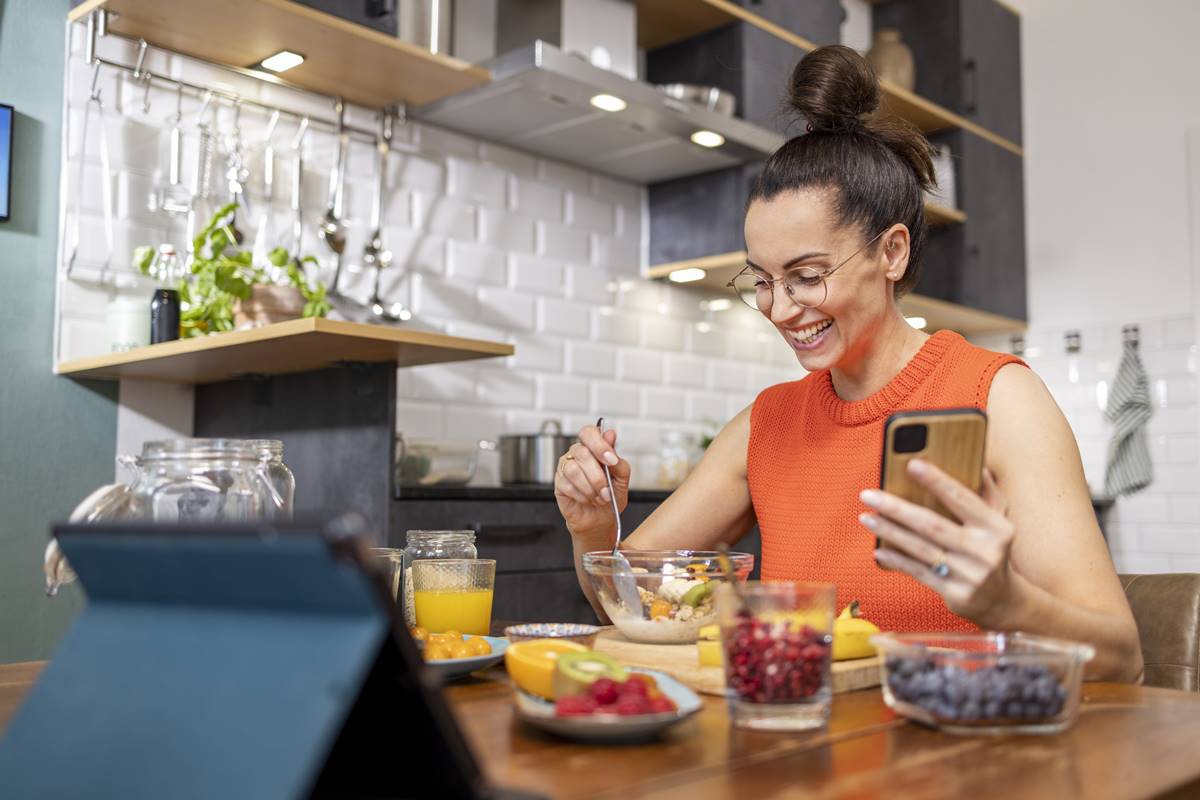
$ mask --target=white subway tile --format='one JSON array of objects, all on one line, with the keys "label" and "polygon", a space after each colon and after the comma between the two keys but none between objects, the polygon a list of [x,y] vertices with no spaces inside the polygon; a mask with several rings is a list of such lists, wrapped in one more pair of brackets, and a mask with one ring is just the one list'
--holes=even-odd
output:
[{"label": "white subway tile", "polygon": [[682,351],[685,343],[685,324],[677,320],[659,315],[653,315],[644,317],[642,327],[642,340],[643,346],[659,350]]},{"label": "white subway tile", "polygon": [[1170,520],[1173,523],[1200,525],[1200,494],[1192,494],[1190,495],[1174,495],[1169,498]]},{"label": "white subway tile", "polygon": [[513,178],[510,183],[509,205],[511,209],[531,218],[544,220],[555,223],[562,222],[564,218],[564,193],[560,188],[524,178]]},{"label": "white subway tile", "polygon": [[735,362],[726,361],[709,363],[711,385],[716,389],[733,392],[747,392],[750,384],[750,368]]},{"label": "white subway tile", "polygon": [[644,388],[642,392],[642,415],[647,418],[680,421],[684,420],[686,416],[686,396],[684,392],[679,390],[666,388]]},{"label": "white subway tile", "polygon": [[722,357],[725,353],[725,332],[710,324],[693,324],[687,327],[687,350],[701,356]]},{"label": "white subway tile", "polygon": [[567,272],[568,296],[579,301],[597,305],[614,305],[615,294],[612,288],[616,283],[613,277],[604,271],[590,266],[568,265]]},{"label": "white subway tile", "polygon": [[536,334],[520,334],[513,337],[513,341],[516,351],[512,359],[512,365],[520,370],[537,370],[559,372],[563,370],[564,348],[561,341]]},{"label": "white subway tile", "polygon": [[524,178],[536,178],[538,169],[537,158],[525,153],[486,141],[480,143],[478,149],[478,158],[484,164]]},{"label": "white subway tile", "polygon": [[591,334],[590,308],[586,305],[547,298],[538,298],[538,329],[543,332],[578,338],[586,338]]},{"label": "white subway tile", "polygon": [[1193,466],[1169,465],[1157,465],[1154,483],[1152,487],[1155,492],[1195,492],[1200,491],[1200,470]]},{"label": "white subway tile", "polygon": [[507,411],[506,416],[506,432],[521,435],[528,435],[538,433],[546,421],[553,420],[558,422],[563,433],[567,435],[574,435],[577,429],[568,428],[564,419],[560,419],[554,415],[545,412],[528,409],[527,410]]},{"label": "white subway tile", "polygon": [[503,329],[470,321],[458,320],[452,320],[446,323],[445,331],[448,335],[486,341],[506,343],[510,341],[512,337]]},{"label": "white subway tile", "polygon": [[637,345],[639,340],[639,325],[640,321],[638,317],[628,313],[603,308],[595,310],[593,315],[595,338],[599,341],[632,346]]},{"label": "white subway tile", "polygon": [[446,435],[450,438],[465,441],[493,440],[507,427],[503,409],[450,405],[445,408],[445,419]]},{"label": "white subway tile", "polygon": [[708,377],[707,362],[703,359],[682,355],[670,355],[667,360],[666,381],[673,386],[702,388],[707,385]]},{"label": "white subway tile", "polygon": [[618,380],[659,384],[663,382],[665,367],[665,359],[662,355],[641,350],[622,350],[619,356]]},{"label": "white subway tile", "polygon": [[511,369],[496,367],[480,366],[478,370],[477,398],[479,402],[492,406],[505,406],[532,407],[535,399],[535,385],[533,376],[524,374]]},{"label": "white subway tile", "polygon": [[448,176],[448,194],[463,197],[472,203],[493,208],[504,208],[507,201],[507,181],[504,172],[477,163],[456,158],[448,158],[447,162]]},{"label": "white subway tile", "polygon": [[568,371],[572,374],[600,378],[613,378],[617,372],[617,349],[607,345],[573,341],[567,343],[567,353]]},{"label": "white subway tile", "polygon": [[97,320],[74,317],[64,317],[61,322],[60,335],[60,360],[69,360],[107,354],[109,350],[109,341],[106,323],[102,320]]},{"label": "white subway tile", "polygon": [[539,162],[538,178],[540,182],[555,186],[561,189],[584,193],[589,191],[590,185],[590,174],[584,171],[553,160],[544,159]]},{"label": "white subway tile", "polygon": [[525,294],[503,289],[484,288],[478,291],[478,317],[481,322],[506,328],[515,331],[532,330],[535,326],[537,319],[536,299]]},{"label": "white subway tile", "polygon": [[444,436],[444,405],[435,403],[426,403],[398,400],[396,406],[397,430],[408,439],[437,438]]},{"label": "white subway tile", "polygon": [[478,368],[470,364],[438,364],[413,367],[408,370],[412,380],[412,395],[415,399],[464,403],[475,402],[478,377]]},{"label": "white subway tile", "polygon": [[1178,573],[1195,573],[1200,572],[1200,557],[1190,556],[1170,556],[1170,571]]},{"label": "white subway tile", "polygon": [[640,401],[637,387],[620,383],[597,381],[591,384],[591,407],[608,417],[620,417],[637,418],[640,413]]},{"label": "white subway tile", "polygon": [[1200,460],[1200,437],[1190,434],[1177,434],[1167,438],[1165,462],[1172,464],[1192,464]]},{"label": "white subway tile", "polygon": [[1157,524],[1167,522],[1169,518],[1168,502],[1166,496],[1154,493],[1148,494],[1143,492],[1132,496],[1120,498],[1109,512],[1111,518],[1121,523]]},{"label": "white subway tile", "polygon": [[1169,347],[1176,346],[1188,346],[1196,343],[1196,331],[1194,317],[1188,316],[1164,320],[1163,327],[1164,344]]},{"label": "white subway tile", "polygon": [[426,124],[420,124],[416,129],[416,139],[423,154],[434,157],[442,157],[472,160],[478,157],[478,142],[472,138]]},{"label": "white subway tile", "polygon": [[633,454],[638,453],[657,452],[660,446],[663,429],[662,423],[632,418],[611,421],[612,427],[617,430],[618,436],[616,447],[619,453],[628,458]]},{"label": "white subway tile", "polygon": [[590,262],[595,266],[625,275],[637,276],[641,274],[642,263],[640,241],[631,239],[594,233],[590,237]]},{"label": "white subway tile", "polygon": [[1151,387],[1153,400],[1159,409],[1170,407],[1194,407],[1197,399],[1197,386],[1195,378],[1158,378],[1151,381]]},{"label": "white subway tile", "polygon": [[566,197],[566,225],[602,234],[613,235],[616,230],[616,212],[613,203],[589,195],[569,192]]},{"label": "white subway tile", "polygon": [[744,394],[738,394],[727,397],[726,404],[727,419],[731,419],[739,414],[754,403],[757,396],[753,393],[746,393]]},{"label": "white subway tile", "polygon": [[617,204],[634,207],[640,207],[644,200],[646,192],[644,188],[636,184],[617,180],[599,175],[592,175],[590,190],[595,196]]},{"label": "white subway tile", "polygon": [[1148,375],[1152,377],[1194,376],[1197,371],[1197,354],[1192,347],[1182,347],[1153,351],[1145,351],[1141,353],[1142,361]]},{"label": "white subway tile", "polygon": [[1200,527],[1193,525],[1174,525],[1170,526],[1143,526],[1139,532],[1139,543],[1141,552],[1154,553],[1172,553],[1200,555]]},{"label": "white subway tile", "polygon": [[392,253],[393,258],[390,270],[398,272],[416,271],[432,274],[444,274],[447,257],[448,242],[444,239],[408,229],[386,228],[384,232],[384,243]]},{"label": "white subway tile", "polygon": [[551,222],[539,221],[537,225],[538,237],[538,253],[547,257],[577,263],[589,263],[589,236],[587,232]]},{"label": "white subway tile", "polygon": [[643,208],[639,206],[627,206],[617,205],[616,210],[616,216],[615,235],[633,242],[641,243],[643,235]]},{"label": "white subway tile", "polygon": [[423,193],[413,192],[411,196],[413,227],[426,235],[452,238],[464,241],[473,241],[477,239],[477,208],[467,198],[447,195],[428,195]]},{"label": "white subway tile", "polygon": [[1154,574],[1170,572],[1172,568],[1169,556],[1126,552],[1113,552],[1113,559],[1117,572],[1123,574]]},{"label": "white subway tile", "polygon": [[530,253],[536,249],[536,226],[533,219],[520,214],[511,214],[493,208],[481,207],[479,211],[479,240],[506,251]]},{"label": "white subway tile", "polygon": [[506,258],[504,253],[491,247],[469,243],[453,241],[448,243],[447,258],[447,276],[459,285],[466,286],[476,285],[503,286],[506,281]]},{"label": "white subway tile", "polygon": [[438,278],[417,273],[412,282],[413,292],[412,302],[414,313],[420,316],[428,316],[445,319],[472,319],[480,316],[480,304],[472,287],[446,282]]},{"label": "white subway tile", "polygon": [[433,196],[443,195],[446,191],[446,168],[441,164],[414,154],[398,154],[389,159],[389,184],[394,187],[402,187]]},{"label": "white subway tile", "polygon": [[542,409],[583,412],[589,409],[590,394],[588,381],[576,378],[541,375],[538,378],[538,407]]},{"label": "white subway tile", "polygon": [[755,361],[762,362],[772,360],[769,352],[758,339],[755,335],[743,332],[731,331],[725,334],[726,353],[729,358],[745,361]]},{"label": "white subway tile", "polygon": [[615,285],[617,290],[616,295],[618,307],[625,310],[657,315],[666,314],[670,309],[666,287],[660,284],[629,278],[620,278],[611,281],[610,286]]},{"label": "white subway tile", "polygon": [[511,255],[509,261],[509,286],[514,289],[537,294],[561,296],[565,290],[565,266],[560,262],[527,254],[520,253]]},{"label": "white subway tile", "polygon": [[702,392],[687,392],[687,417],[690,421],[703,422],[710,420],[722,426],[727,421],[725,397],[718,394]]}]

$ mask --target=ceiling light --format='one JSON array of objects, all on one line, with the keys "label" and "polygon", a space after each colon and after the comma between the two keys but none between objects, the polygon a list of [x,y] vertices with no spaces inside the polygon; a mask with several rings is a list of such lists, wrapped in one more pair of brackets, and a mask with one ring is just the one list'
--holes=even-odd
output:
[{"label": "ceiling light", "polygon": [[702,309],[707,311],[716,312],[729,310],[733,305],[731,300],[727,298],[719,298],[706,301],[702,304]]},{"label": "ceiling light", "polygon": [[673,271],[668,275],[669,280],[676,283],[685,283],[692,282],[704,279],[707,273],[704,270],[696,268],[686,268]]},{"label": "ceiling light", "polygon": [[613,95],[604,93],[595,95],[590,98],[590,104],[599,109],[609,112],[618,112],[623,110],[627,107],[627,103],[622,99]]},{"label": "ceiling light", "polygon": [[927,321],[925,317],[915,316],[910,317],[905,317],[906,321],[909,325],[918,330],[923,329],[928,325]]},{"label": "ceiling light", "polygon": [[725,139],[721,134],[708,130],[698,130],[691,135],[691,141],[696,144],[708,148],[715,148],[725,144]]},{"label": "ceiling light", "polygon": [[713,328],[712,324],[708,322],[703,321],[701,322],[697,322],[695,325],[696,330],[701,333],[707,333],[712,332]]},{"label": "ceiling light", "polygon": [[287,50],[282,50],[264,59],[260,62],[260,66],[265,69],[275,73],[280,73],[298,66],[304,62],[305,58],[303,55]]}]

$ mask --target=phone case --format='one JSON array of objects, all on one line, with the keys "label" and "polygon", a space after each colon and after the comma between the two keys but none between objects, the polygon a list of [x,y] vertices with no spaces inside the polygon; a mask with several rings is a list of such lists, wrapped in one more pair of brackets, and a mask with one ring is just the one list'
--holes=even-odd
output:
[{"label": "phone case", "polygon": [[[984,462],[987,420],[984,412],[973,407],[945,410],[901,412],[890,416],[885,423],[880,487],[885,491],[948,516],[954,517],[930,492],[913,482],[907,471],[908,461],[918,457],[935,465],[977,493],[981,487]],[[919,423],[927,425],[927,440],[924,448],[917,452],[901,453],[895,451],[895,435],[900,428]]]}]

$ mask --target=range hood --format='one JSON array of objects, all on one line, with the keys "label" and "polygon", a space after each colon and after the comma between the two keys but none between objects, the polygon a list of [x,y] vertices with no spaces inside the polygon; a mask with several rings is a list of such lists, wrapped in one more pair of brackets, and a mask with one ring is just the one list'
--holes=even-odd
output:
[{"label": "range hood", "polygon": [[[540,40],[481,64],[492,72],[493,82],[412,110],[413,118],[639,184],[653,183],[766,158],[785,141],[783,137],[738,118],[718,114],[703,107],[667,97],[652,86],[597,67],[546,42]],[[624,101],[627,107],[615,112],[600,110],[590,103],[596,95],[610,95]],[[724,144],[711,148],[692,143],[691,136],[698,131],[710,131],[724,138]]]}]

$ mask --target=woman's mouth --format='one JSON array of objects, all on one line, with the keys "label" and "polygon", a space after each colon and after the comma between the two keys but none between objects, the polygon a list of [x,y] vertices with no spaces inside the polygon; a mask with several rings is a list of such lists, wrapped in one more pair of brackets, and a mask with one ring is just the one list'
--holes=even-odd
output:
[{"label": "woman's mouth", "polygon": [[804,351],[813,350],[820,345],[833,323],[833,319],[826,319],[797,330],[786,330],[786,336],[789,342],[795,349]]}]

